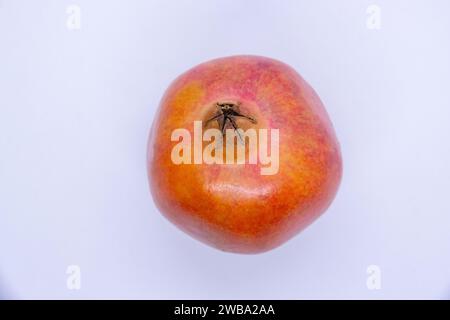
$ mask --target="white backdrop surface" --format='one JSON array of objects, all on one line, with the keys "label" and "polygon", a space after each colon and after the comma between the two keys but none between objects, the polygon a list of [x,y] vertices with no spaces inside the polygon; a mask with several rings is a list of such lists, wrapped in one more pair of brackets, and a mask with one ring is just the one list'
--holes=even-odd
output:
[{"label": "white backdrop surface", "polygon": [[[0,0],[0,298],[176,298],[185,299],[208,298],[292,299],[311,298],[450,298],[450,26],[448,1],[348,1],[255,1],[198,0],[194,1],[86,1],[22,1]],[[293,66],[315,88],[327,108],[341,144],[345,171],[339,193],[329,210],[309,228],[282,247],[264,254],[251,256],[222,253],[191,239],[164,219],[155,208],[148,190],[145,159],[148,130],[163,92],[176,76],[193,66],[209,59],[236,54],[256,54],[279,59]],[[66,269],[72,264],[81,267],[81,289],[68,290]],[[382,288],[370,290],[367,285],[369,265],[379,266]],[[374,10],[379,10],[379,20],[374,21]],[[80,10],[79,26],[75,15]]]}]

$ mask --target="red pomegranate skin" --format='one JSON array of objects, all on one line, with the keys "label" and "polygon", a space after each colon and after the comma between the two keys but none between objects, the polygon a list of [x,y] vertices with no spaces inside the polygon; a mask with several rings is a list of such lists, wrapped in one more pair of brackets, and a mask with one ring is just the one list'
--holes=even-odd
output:
[{"label": "red pomegranate skin", "polygon": [[[150,187],[155,203],[163,215],[180,229],[206,244],[224,251],[249,254],[265,252],[282,244],[300,232],[327,209],[335,196],[342,176],[342,163],[339,144],[327,113],[319,97],[307,82],[291,67],[274,59],[258,56],[241,55],[216,59],[199,65],[180,75],[165,92],[153,122],[148,144],[147,162]],[[194,136],[193,121],[205,121],[215,113],[215,103],[232,100],[239,102],[242,112],[255,118],[257,122],[253,123],[244,118],[236,118],[240,129],[279,129],[279,171],[274,175],[261,175],[261,164],[174,164],[171,158],[172,149],[177,142],[171,141],[171,133],[178,128],[185,128]],[[210,127],[219,128],[219,123],[212,122]]]}]

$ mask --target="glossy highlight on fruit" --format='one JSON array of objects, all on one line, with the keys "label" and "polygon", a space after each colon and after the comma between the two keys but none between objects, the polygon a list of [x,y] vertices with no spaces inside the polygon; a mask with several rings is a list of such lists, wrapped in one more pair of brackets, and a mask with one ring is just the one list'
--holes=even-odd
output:
[{"label": "glossy highlight on fruit", "polygon": [[[221,58],[200,64],[179,76],[165,92],[155,117],[149,137],[147,159],[149,184],[155,203],[163,215],[179,228],[198,240],[221,250],[239,253],[260,253],[277,247],[296,235],[325,211],[335,196],[342,176],[342,163],[339,145],[332,125],[324,107],[317,94],[294,69],[279,61],[265,57],[244,55]],[[269,144],[268,154],[278,157],[278,166],[268,174],[260,174],[267,163],[238,162],[239,155],[234,154],[235,164],[195,162],[194,154],[185,149],[180,153],[191,163],[173,162],[174,147],[179,143],[180,136],[173,137],[174,131],[190,134],[182,139],[195,150],[195,143],[203,149],[212,142],[202,140],[194,128],[195,121],[203,131],[210,130],[217,135],[228,131],[237,135],[254,130],[257,138],[267,133]],[[234,139],[233,146],[245,145],[245,157],[249,157],[249,148],[244,144],[248,141],[245,136]],[[258,152],[262,152],[263,140],[258,140]],[[274,146],[278,142],[278,154],[269,146]],[[271,138],[270,133],[278,133],[277,142],[274,134]],[[229,146],[224,138],[225,147]]]}]

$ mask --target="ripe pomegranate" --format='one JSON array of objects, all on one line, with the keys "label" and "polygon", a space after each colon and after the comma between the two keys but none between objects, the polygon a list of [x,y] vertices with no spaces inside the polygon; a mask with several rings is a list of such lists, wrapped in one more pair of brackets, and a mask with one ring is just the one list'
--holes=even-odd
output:
[{"label": "ripe pomegranate", "polygon": [[163,97],[153,123],[148,144],[148,176],[154,201],[162,213],[179,228],[199,240],[221,250],[239,253],[259,253],[277,247],[298,233],[325,211],[335,196],[342,175],[342,166],[339,145],[331,123],[322,103],[316,93],[295,70],[280,61],[258,56],[234,56],[213,60],[199,65],[180,75],[169,87]]}]

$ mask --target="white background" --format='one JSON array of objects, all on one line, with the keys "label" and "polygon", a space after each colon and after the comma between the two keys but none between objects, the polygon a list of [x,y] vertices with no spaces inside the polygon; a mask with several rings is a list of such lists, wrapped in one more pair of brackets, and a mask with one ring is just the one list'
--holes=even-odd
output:
[{"label": "white background", "polygon": [[[293,298],[450,298],[450,26],[448,1],[297,1],[224,1],[213,0],[179,1],[74,1],[81,9],[81,30],[67,29],[69,1],[22,1],[0,0],[0,298]],[[147,135],[160,98],[172,79],[191,67],[208,59],[235,54],[256,54],[276,58],[293,66],[317,91],[326,106],[342,146],[345,174],[337,196],[327,213],[293,240],[272,252],[251,256],[223,253],[191,239],[169,223],[156,210],[148,190],[145,164]],[[70,264],[81,267],[81,290],[66,289],[66,269]],[[369,290],[366,285],[368,265],[381,267],[381,290]],[[375,3],[381,10],[381,29],[368,29],[366,8]]]}]

